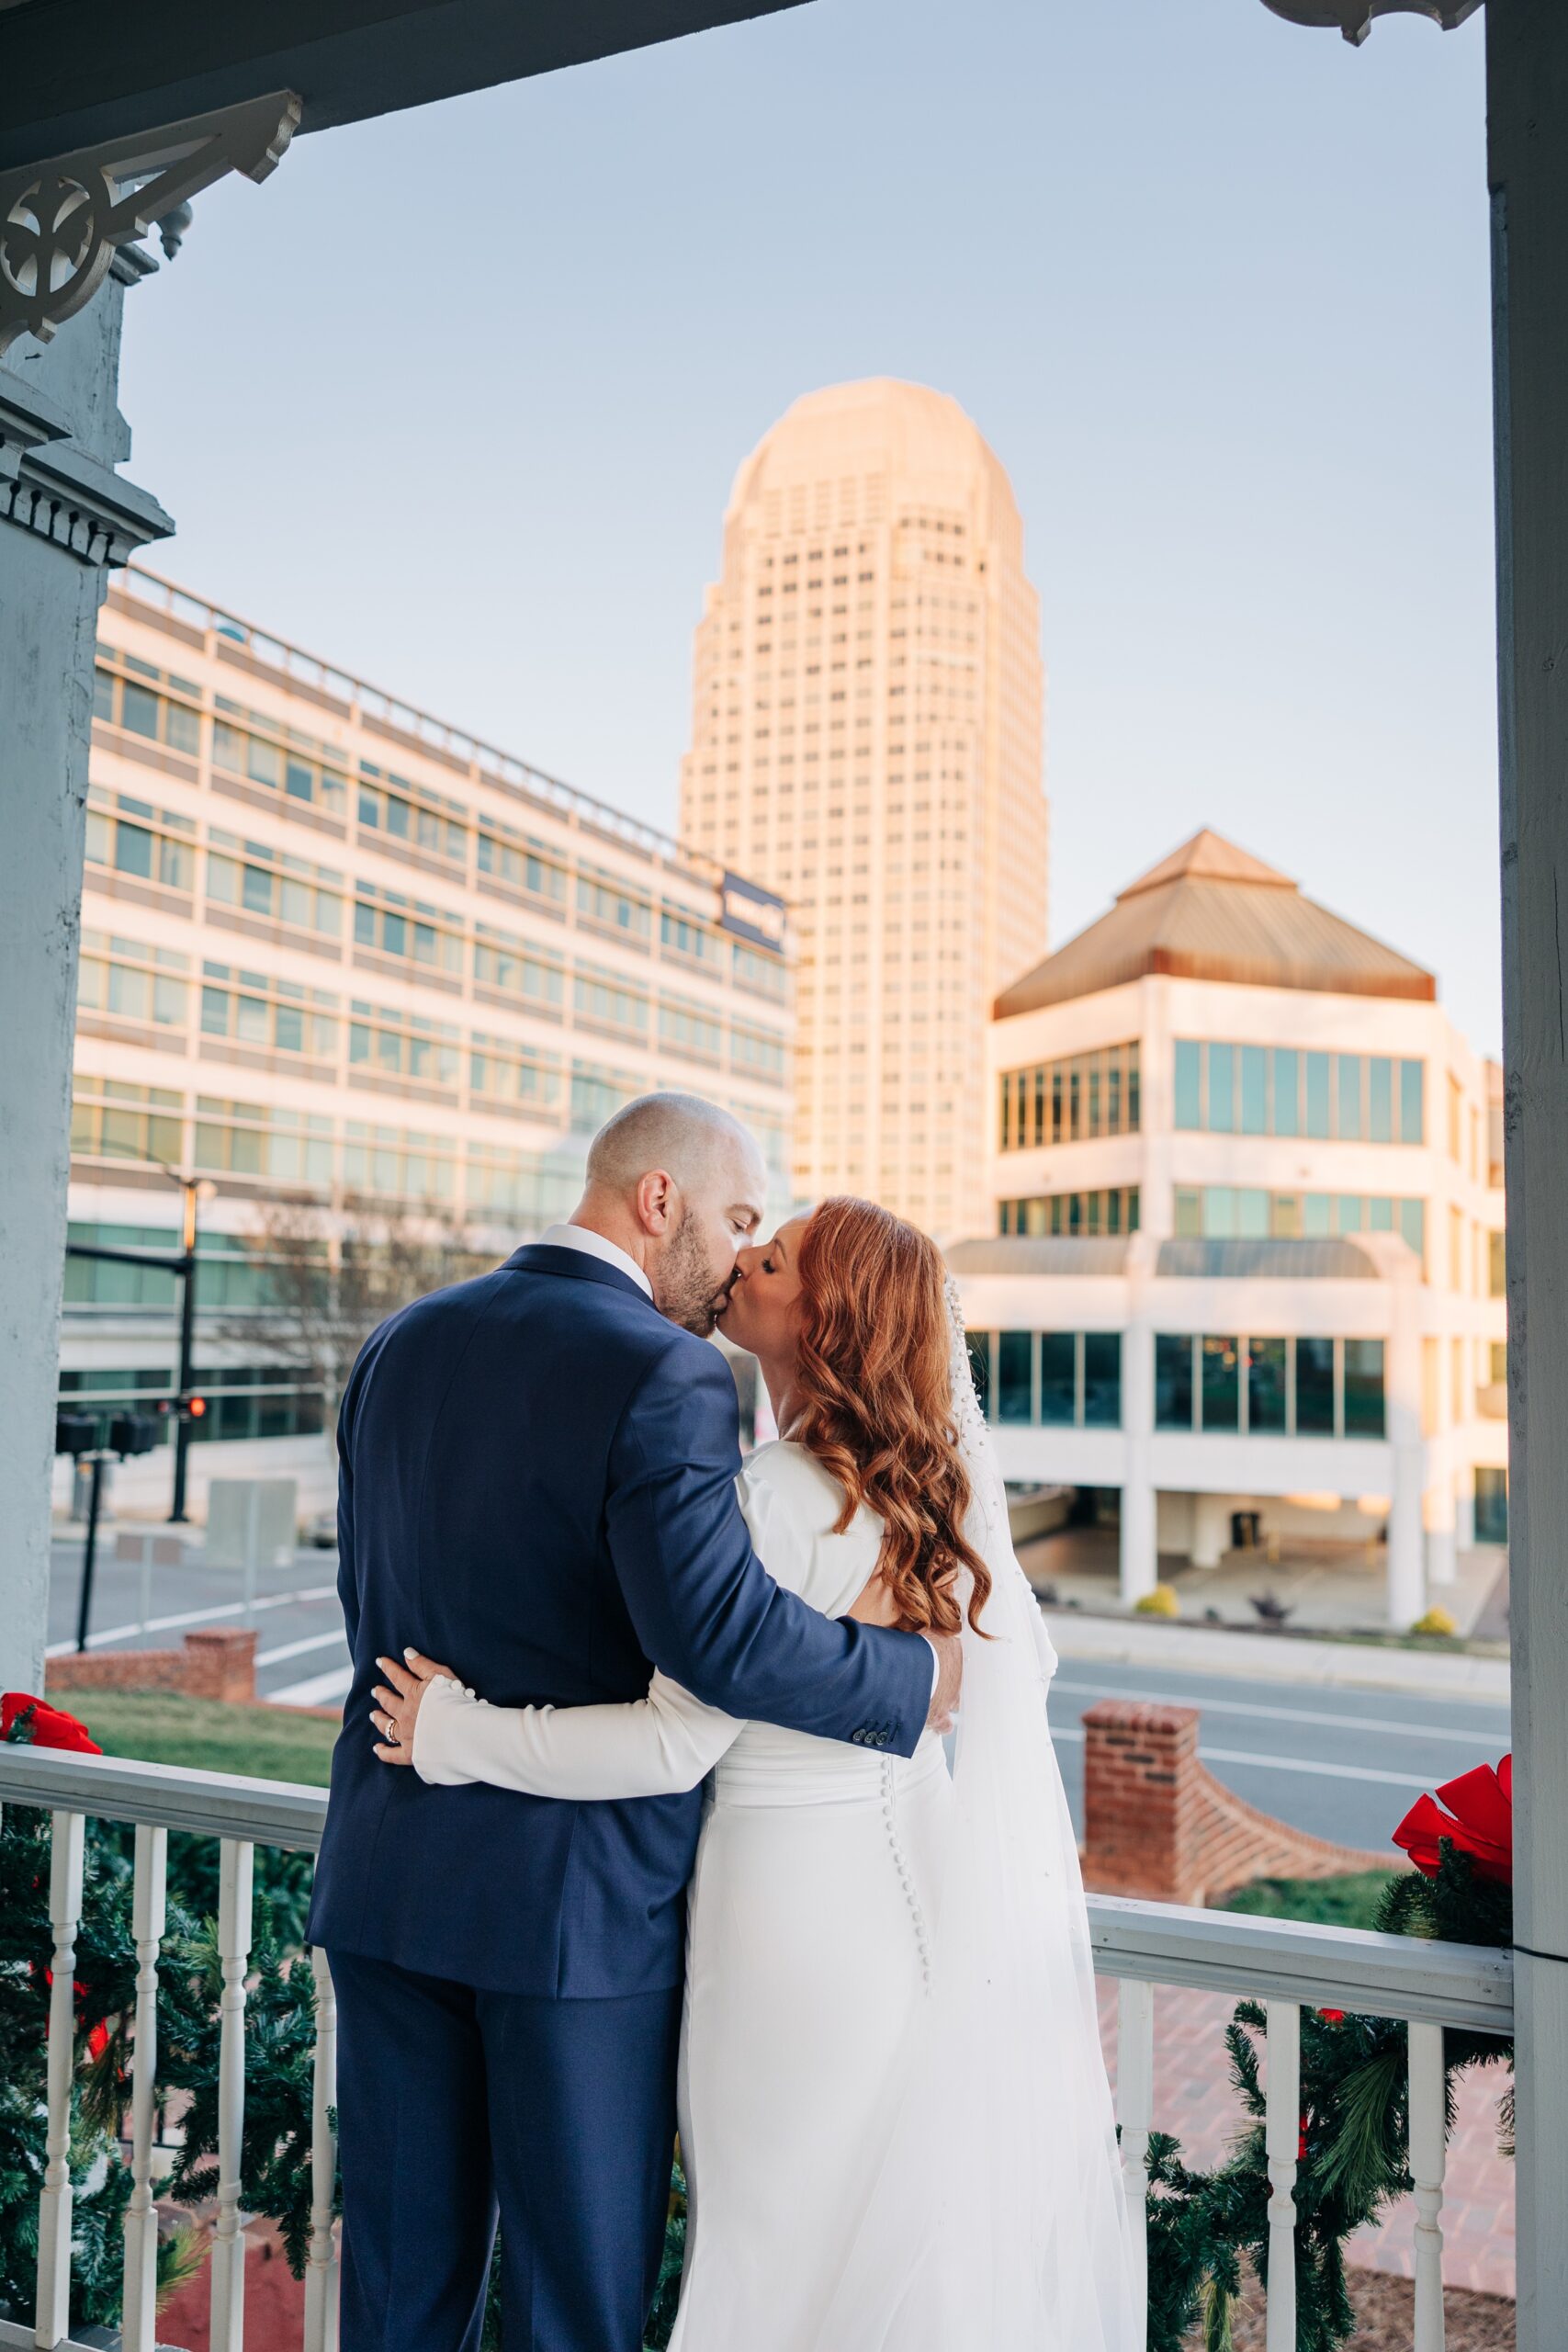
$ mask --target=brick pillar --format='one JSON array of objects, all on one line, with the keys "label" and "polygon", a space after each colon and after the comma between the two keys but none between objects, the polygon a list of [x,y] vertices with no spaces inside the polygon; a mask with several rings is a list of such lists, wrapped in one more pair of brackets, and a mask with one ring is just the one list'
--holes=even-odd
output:
[{"label": "brick pillar", "polygon": [[1198,1779],[1199,1710],[1184,1706],[1119,1700],[1099,1702],[1085,1713],[1085,1870],[1095,1891],[1181,1903],[1194,1901],[1192,1868]]},{"label": "brick pillar", "polygon": [[185,1671],[182,1687],[189,1695],[231,1702],[247,1702],[255,1701],[255,1655],[259,1634],[254,1629],[211,1629],[188,1632],[185,1638]]}]

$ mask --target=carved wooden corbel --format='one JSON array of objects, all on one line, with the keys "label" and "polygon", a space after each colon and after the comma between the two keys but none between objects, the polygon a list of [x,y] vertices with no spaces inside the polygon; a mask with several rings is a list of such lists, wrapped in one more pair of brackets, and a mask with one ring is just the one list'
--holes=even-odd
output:
[{"label": "carved wooden corbel", "polygon": [[23,333],[47,342],[61,323],[85,306],[102,281],[117,248],[135,240],[231,171],[262,182],[280,161],[300,119],[301,102],[293,93],[282,92],[0,175],[0,355]]}]

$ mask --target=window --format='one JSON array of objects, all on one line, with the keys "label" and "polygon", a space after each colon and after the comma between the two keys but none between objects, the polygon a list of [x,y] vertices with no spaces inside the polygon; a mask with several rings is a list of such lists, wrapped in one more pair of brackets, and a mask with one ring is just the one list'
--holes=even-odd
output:
[{"label": "window", "polygon": [[355,883],[355,944],[433,971],[461,975],[466,956],[459,918],[363,880]]},{"label": "window", "polygon": [[993,1422],[1052,1427],[1116,1427],[1121,1420],[1121,1338],[1119,1333],[1004,1331],[969,1335],[968,1346],[980,1402]]},{"label": "window", "polygon": [[95,673],[95,718],[195,758],[199,753],[201,688],[196,683],[158,672],[145,664],[135,664],[158,684],[157,687],[117,675],[100,663]]},{"label": "window", "polygon": [[1240,1426],[1239,1341],[1233,1338],[1205,1336],[1200,1342],[1201,1400],[1201,1427],[1206,1430],[1235,1430]]},{"label": "window", "polygon": [[732,942],[731,948],[731,969],[733,981],[737,987],[778,1001],[785,1001],[788,992],[788,972],[783,957]]},{"label": "window", "polygon": [[1299,1338],[1294,1341],[1296,1434],[1335,1434],[1334,1371],[1335,1342],[1330,1339]]},{"label": "window", "polygon": [[1002,1422],[1030,1422],[1033,1417],[1033,1363],[1036,1337],[1028,1331],[1001,1331],[997,1338],[997,1419]]},{"label": "window", "polygon": [[1285,1434],[1288,1423],[1287,1340],[1282,1339],[1250,1339],[1246,1343],[1247,1427],[1253,1434]]},{"label": "window", "polygon": [[1193,1339],[1189,1335],[1156,1334],[1156,1429],[1190,1430],[1193,1425],[1194,1391],[1193,1383]]},{"label": "window", "polygon": [[716,1062],[721,1057],[723,1034],[721,1023],[705,1008],[681,999],[661,999],[659,1007],[659,1035],[660,1045],[676,1052]]},{"label": "window", "polygon": [[730,1060],[732,1069],[783,1081],[785,1071],[785,1044],[782,1036],[737,1025],[730,1033]]},{"label": "window", "polygon": [[1051,1332],[1041,1335],[1041,1379],[1040,1420],[1046,1426],[1072,1426],[1077,1419],[1077,1342],[1075,1334]]},{"label": "window", "polygon": [[469,1083],[471,1092],[493,1102],[547,1112],[558,1110],[563,1097],[560,1063],[514,1041],[476,1034],[470,1038]]},{"label": "window", "polygon": [[195,821],[122,794],[109,794],[95,785],[89,788],[85,852],[86,862],[126,876],[145,880],[165,888],[189,893],[195,886]]},{"label": "window", "polygon": [[506,998],[520,1000],[531,1009],[558,1014],[564,1001],[565,968],[559,962],[529,948],[522,939],[481,923],[476,925],[473,967],[476,986]]},{"label": "window", "polygon": [[477,869],[556,907],[565,903],[567,871],[541,853],[543,847],[497,823],[491,822],[477,834]]},{"label": "window", "polygon": [[456,1145],[451,1137],[407,1131],[385,1125],[349,1121],[345,1124],[343,1154],[344,1185],[347,1193],[397,1198],[417,1203],[449,1201],[456,1192]]},{"label": "window", "polygon": [[545,1152],[513,1150],[486,1142],[473,1142],[468,1145],[465,1170],[465,1193],[468,1204],[537,1229],[568,1216],[581,1188],[577,1169]]},{"label": "window", "polygon": [[76,1079],[73,1103],[71,1146],[72,1155],[152,1163],[181,1163],[184,1159],[183,1100],[179,1092],[83,1075]]},{"label": "window", "polygon": [[1424,1065],[1418,1060],[1404,1060],[1400,1063],[1400,1141],[1404,1144],[1420,1145],[1424,1140]]},{"label": "window", "polygon": [[1202,1125],[1202,1097],[1200,1046],[1194,1041],[1179,1040],[1175,1046],[1175,1125],[1179,1130],[1200,1130]]},{"label": "window", "polygon": [[1103,1238],[1129,1234],[1139,1230],[1140,1187],[1131,1186],[1004,1201],[998,1204],[999,1230],[1002,1234]]},{"label": "window", "polygon": [[382,775],[380,769],[362,761],[355,804],[359,828],[408,842],[429,854],[465,865],[469,834],[464,805],[396,775]]},{"label": "window", "polygon": [[1494,1298],[1504,1297],[1506,1294],[1506,1236],[1502,1230],[1489,1232],[1487,1237],[1488,1257],[1488,1295]]},{"label": "window", "polygon": [[333,1179],[333,1125],[331,1119],[261,1105],[201,1097],[197,1099],[194,1159],[197,1168],[318,1190],[330,1188]]},{"label": "window", "polygon": [[596,878],[592,871],[580,874],[576,885],[576,904],[579,919],[597,928],[621,934],[642,944],[650,939],[652,910],[649,904],[623,888],[612,877]]},{"label": "window", "polygon": [[646,995],[627,985],[616,975],[585,967],[575,972],[573,983],[573,1007],[579,1018],[593,1025],[646,1035],[649,1023],[649,1001]]},{"label": "window", "polygon": [[1386,1057],[1372,1057],[1368,1061],[1367,1103],[1368,1111],[1367,1130],[1369,1139],[1376,1144],[1393,1141],[1393,1062]]},{"label": "window", "polygon": [[267,844],[241,841],[230,833],[210,829],[206,864],[206,887],[209,904],[223,905],[323,937],[337,939],[342,934],[344,879],[340,873],[276,851]]},{"label": "window", "polygon": [[222,1037],[286,1054],[332,1058],[336,1057],[339,1000],[333,994],[212,961],[203,963],[200,999],[200,1029],[204,1035]]},{"label": "window", "polygon": [[460,1070],[459,1031],[454,1026],[412,1014],[379,1009],[356,1000],[351,1006],[348,1055],[351,1074],[356,1068],[394,1079],[451,1087],[457,1084]]},{"label": "window", "polygon": [[1000,1148],[1005,1151],[1137,1132],[1140,1119],[1139,1045],[1135,1039],[1059,1061],[1020,1069],[1004,1074],[1000,1080]]},{"label": "window", "polygon": [[90,930],[82,931],[77,1009],[164,1026],[183,1026],[187,1017],[189,957],[182,954]]},{"label": "window", "polygon": [[1179,1238],[1324,1238],[1366,1231],[1398,1231],[1420,1259],[1424,1254],[1425,1204],[1420,1199],[1351,1194],[1268,1193],[1251,1187],[1176,1187],[1173,1203],[1174,1234]]},{"label": "window", "polygon": [[1503,1544],[1507,1542],[1507,1474],[1506,1467],[1477,1465],[1475,1471],[1475,1517],[1474,1536],[1476,1544]]},{"label": "window", "polygon": [[1311,1138],[1327,1138],[1330,1134],[1330,1079],[1331,1057],[1323,1053],[1307,1053],[1304,1057],[1306,1114],[1305,1132]]},{"label": "window", "polygon": [[[178,1303],[175,1274],[164,1269],[66,1256],[63,1295],[65,1306],[141,1307],[173,1312]],[[73,1243],[175,1256],[182,1244],[177,1227],[154,1227],[71,1222],[67,1238]],[[62,1385],[101,1386],[107,1376],[96,1372],[62,1374]],[[155,1390],[173,1386],[173,1374],[148,1379]]]},{"label": "window", "polygon": [[574,1130],[593,1132],[624,1105],[647,1089],[635,1075],[613,1071],[574,1061],[571,1076],[570,1124]]},{"label": "window", "polygon": [[[231,774],[279,793],[284,798],[311,804],[339,818],[344,813],[347,793],[344,755],[255,714],[247,715],[269,731],[265,734],[250,731],[223,718],[214,719],[211,761],[215,771]],[[238,707],[220,699],[219,709],[235,711]]]},{"label": "window", "polygon": [[711,967],[722,961],[723,943],[718,934],[688,911],[666,903],[660,912],[660,938],[663,951]]},{"label": "window", "polygon": [[1278,1136],[1295,1137],[1301,1133],[1301,1056],[1293,1049],[1276,1048],[1273,1052],[1272,1093],[1272,1132]]},{"label": "window", "polygon": [[1209,1043],[1206,1050],[1207,1125],[1211,1132],[1233,1133],[1235,1125],[1235,1049],[1228,1044]]},{"label": "window", "polygon": [[1267,1048],[1244,1045],[1240,1049],[1241,1132],[1251,1135],[1262,1135],[1269,1132],[1269,1108],[1268,1098],[1269,1056]]},{"label": "window", "polygon": [[1382,1438],[1385,1433],[1384,1374],[1384,1343],[1380,1340],[1348,1340],[1343,1342],[1343,1432],[1348,1437]]}]

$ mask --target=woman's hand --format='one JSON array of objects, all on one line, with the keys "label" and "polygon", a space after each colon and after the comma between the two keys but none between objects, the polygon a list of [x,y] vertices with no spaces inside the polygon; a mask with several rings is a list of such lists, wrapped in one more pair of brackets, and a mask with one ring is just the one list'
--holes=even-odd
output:
[{"label": "woman's hand", "polygon": [[430,1681],[438,1677],[457,1680],[449,1669],[411,1648],[404,1650],[402,1666],[388,1657],[378,1657],[377,1664],[391,1687],[376,1686],[373,1694],[376,1703],[369,1717],[380,1736],[373,1750],[379,1761],[412,1767],[417,1715]]}]

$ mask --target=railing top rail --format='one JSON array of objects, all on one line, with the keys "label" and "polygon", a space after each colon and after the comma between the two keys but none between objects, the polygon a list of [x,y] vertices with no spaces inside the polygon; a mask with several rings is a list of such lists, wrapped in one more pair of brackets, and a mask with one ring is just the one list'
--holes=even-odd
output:
[{"label": "railing top rail", "polygon": [[[1089,1899],[1089,1929],[1097,1973],[1260,1998],[1348,2008],[1506,2036],[1513,2031],[1513,1970],[1508,1951],[1093,1894]],[[297,1784],[15,1745],[0,1745],[0,1800],[313,1852],[319,1847],[326,1811],[326,1792]]]}]

